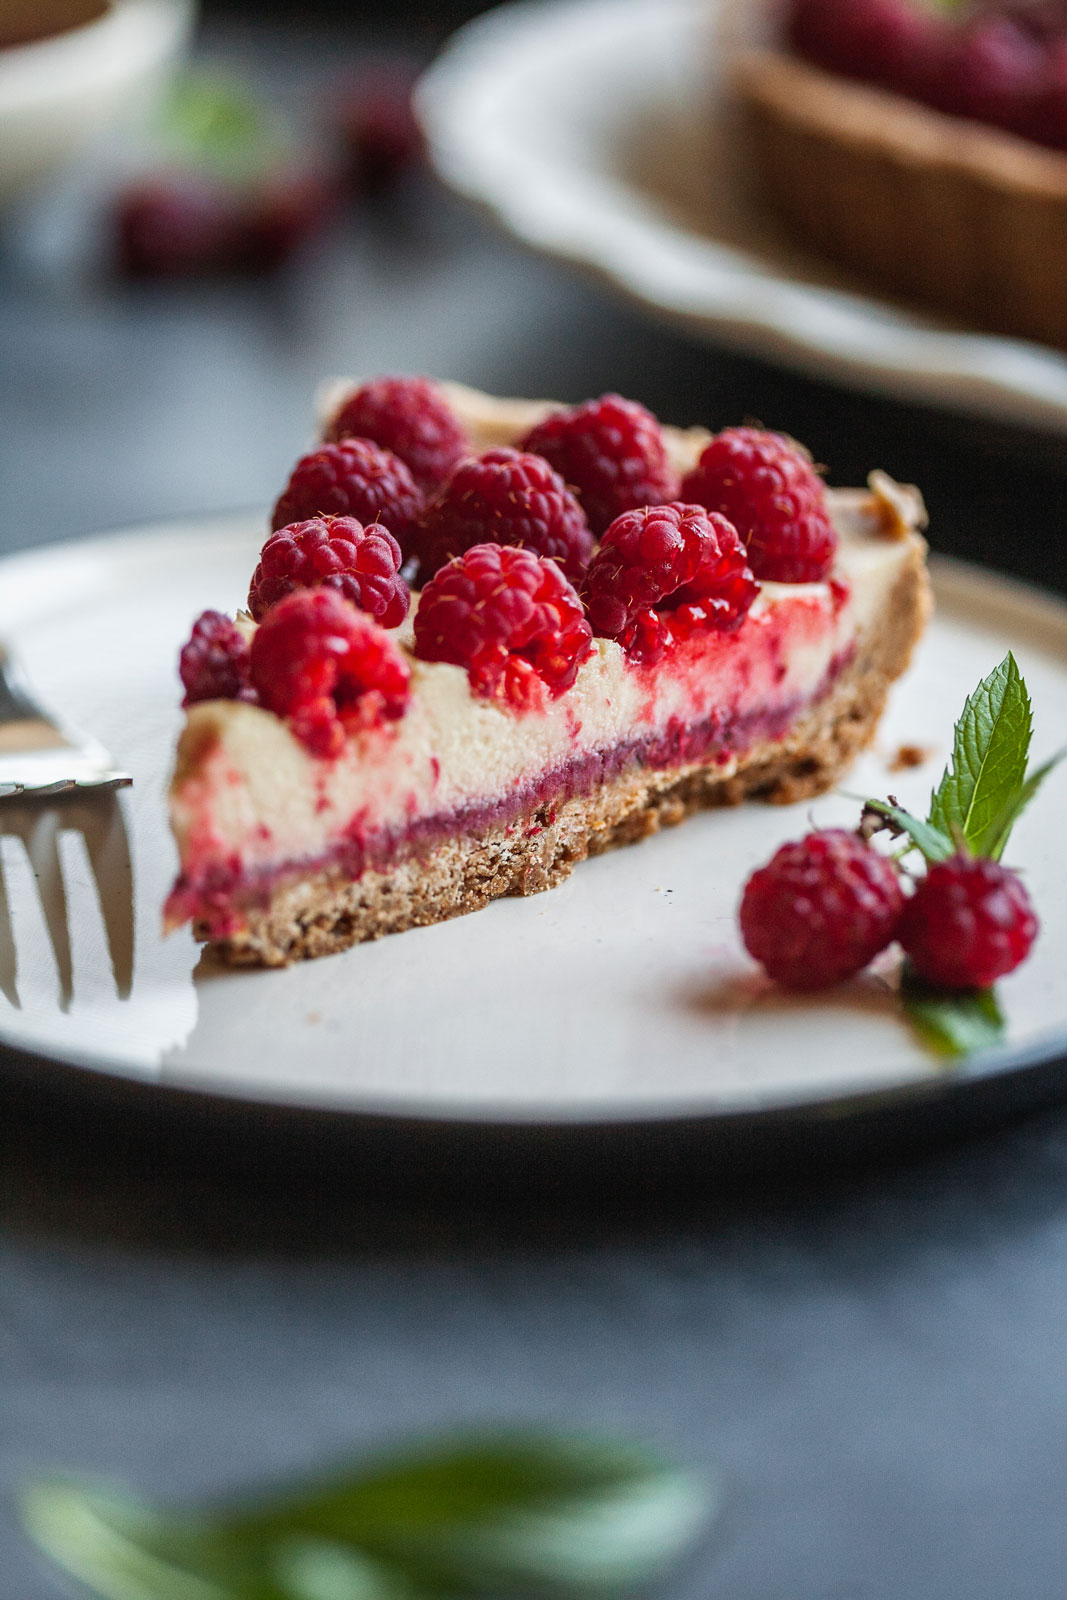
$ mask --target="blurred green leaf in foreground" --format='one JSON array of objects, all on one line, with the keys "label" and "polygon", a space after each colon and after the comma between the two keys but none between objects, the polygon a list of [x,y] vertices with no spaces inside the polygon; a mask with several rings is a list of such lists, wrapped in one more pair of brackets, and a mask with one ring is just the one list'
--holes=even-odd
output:
[{"label": "blurred green leaf in foreground", "polygon": [[715,1510],[708,1483],[638,1444],[584,1435],[503,1431],[430,1443],[243,1501],[221,1502],[187,1512],[162,1512],[114,1490],[60,1480],[36,1481],[22,1495],[21,1514],[28,1533],[58,1564],[105,1600],[431,1600],[438,1596],[603,1596],[656,1578],[692,1544]]}]

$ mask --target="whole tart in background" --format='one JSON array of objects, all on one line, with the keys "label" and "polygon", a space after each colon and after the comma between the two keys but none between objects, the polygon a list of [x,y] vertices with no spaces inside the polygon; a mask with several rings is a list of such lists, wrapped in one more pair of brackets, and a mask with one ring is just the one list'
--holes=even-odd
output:
[{"label": "whole tart in background", "polygon": [[[932,0],[892,0],[899,10],[938,30],[936,47],[915,84],[881,51],[868,63],[843,54],[833,67],[803,57],[789,40],[802,35],[797,16],[812,0],[773,5],[764,0],[740,0],[728,10],[732,83],[740,111],[740,129],[764,195],[791,231],[829,257],[864,274],[884,289],[992,330],[1067,347],[1067,152],[1049,146],[1058,136],[1054,98],[1062,87],[1067,128],[1067,7],[1041,5],[939,11]],[[961,54],[981,28],[988,34],[993,23],[991,69],[972,101]],[[1015,34],[1035,40],[1033,71],[1021,88],[997,50]],[[996,94],[998,71],[1016,97]],[[854,6],[880,5],[882,0],[851,0]],[[834,47],[809,52],[832,58]],[[975,119],[988,114],[1007,126]],[[842,0],[820,0],[838,10]]]}]

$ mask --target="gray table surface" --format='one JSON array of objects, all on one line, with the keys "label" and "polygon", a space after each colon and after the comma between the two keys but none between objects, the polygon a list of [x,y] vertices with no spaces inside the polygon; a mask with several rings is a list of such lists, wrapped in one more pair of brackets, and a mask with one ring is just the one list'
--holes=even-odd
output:
[{"label": "gray table surface", "polygon": [[[103,1111],[54,1113],[26,1087],[0,1094],[0,1597],[47,1600],[63,1588],[20,1538],[9,1505],[13,1487],[42,1468],[105,1473],[168,1497],[248,1484],[405,1431],[486,1418],[582,1421],[635,1431],[723,1474],[726,1510],[707,1546],[665,1591],[679,1600],[1053,1600],[1067,1590],[1067,1115],[1058,1112],[962,1146],[842,1176],[717,1198],[694,1194],[652,1211],[589,1200],[503,1216],[490,1207],[375,1203],[327,1180],[267,1183],[186,1150],[161,1162],[131,1134],[102,1135]],[[877,462],[928,489],[935,544],[1067,588],[1060,538],[1063,450],[1050,442],[855,396],[686,343],[558,267],[532,259],[426,181],[385,212],[351,218],[298,270],[276,285],[157,290],[36,276],[10,249],[0,272],[0,550],[10,550],[154,517],[267,502],[307,436],[312,390],[323,372],[425,369],[507,392],[579,397],[615,386],[674,420],[720,423],[751,415],[800,434],[843,482]],[[273,35],[232,27],[209,36],[208,52],[272,62]]]}]

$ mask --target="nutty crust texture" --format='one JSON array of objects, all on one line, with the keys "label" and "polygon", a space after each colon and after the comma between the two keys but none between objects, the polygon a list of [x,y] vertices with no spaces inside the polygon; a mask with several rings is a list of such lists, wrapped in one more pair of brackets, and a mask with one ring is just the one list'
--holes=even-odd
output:
[{"label": "nutty crust texture", "polygon": [[[534,894],[561,883],[582,859],[644,838],[698,810],[738,804],[748,799],[787,804],[825,792],[874,735],[891,683],[905,670],[929,614],[930,598],[921,545],[917,540],[913,559],[903,568],[880,626],[861,642],[859,652],[823,699],[809,709],[784,740],[758,744],[729,778],[714,763],[654,772],[638,767],[586,795],[538,808],[512,824],[444,841],[423,856],[406,860],[386,871],[368,871],[356,882],[328,870],[276,888],[266,908],[251,908],[241,931],[209,947],[213,956],[227,965],[276,967],[340,951],[354,944],[475,911],[501,896]],[[206,938],[205,928],[193,926],[197,938]]]}]

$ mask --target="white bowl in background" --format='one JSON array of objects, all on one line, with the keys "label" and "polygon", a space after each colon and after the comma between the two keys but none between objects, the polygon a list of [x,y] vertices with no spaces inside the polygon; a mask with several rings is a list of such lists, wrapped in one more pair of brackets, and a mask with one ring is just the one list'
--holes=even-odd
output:
[{"label": "white bowl in background", "polygon": [[98,20],[27,44],[0,49],[0,202],[28,187],[61,166],[95,134],[146,102],[188,40],[194,16],[194,0],[114,0]]}]

